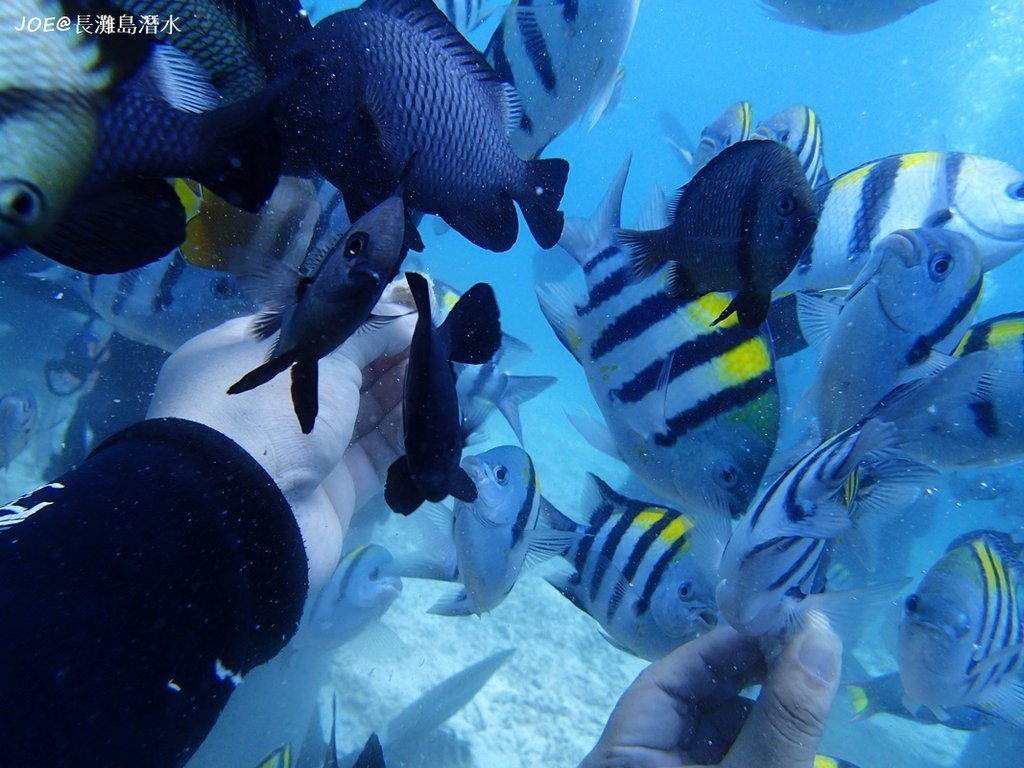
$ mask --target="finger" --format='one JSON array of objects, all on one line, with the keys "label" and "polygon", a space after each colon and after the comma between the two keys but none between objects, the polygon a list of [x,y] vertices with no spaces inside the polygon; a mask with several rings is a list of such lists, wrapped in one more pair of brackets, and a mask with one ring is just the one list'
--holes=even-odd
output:
[{"label": "finger", "polygon": [[696,726],[693,736],[685,746],[688,759],[699,765],[718,765],[735,741],[745,722],[754,703],[752,700],[738,696],[726,701],[717,707],[705,713]]},{"label": "finger", "polygon": [[396,355],[409,347],[417,313],[413,312],[383,322],[365,325],[340,347],[340,353],[352,360],[358,367],[364,368],[377,358]]},{"label": "finger", "polygon": [[742,635],[728,626],[713,631],[679,648],[664,658],[652,664],[645,674],[649,676],[649,682],[659,687],[674,699],[712,704],[735,696],[739,690],[760,680],[764,670],[764,664],[758,641],[754,638]]},{"label": "finger", "polygon": [[813,765],[816,751],[839,682],[842,647],[840,639],[824,622],[809,622],[807,627],[789,643],[768,675],[759,698],[732,748],[723,762],[722,766],[741,766],[758,765],[767,768],[797,768]]}]

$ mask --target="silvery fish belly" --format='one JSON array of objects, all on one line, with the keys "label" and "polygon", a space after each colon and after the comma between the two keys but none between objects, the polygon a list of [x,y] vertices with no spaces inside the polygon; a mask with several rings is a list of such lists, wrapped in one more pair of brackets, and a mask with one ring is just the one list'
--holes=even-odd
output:
[{"label": "silvery fish belly", "polygon": [[640,0],[562,0],[534,3],[530,0],[510,4],[485,51],[485,56],[503,80],[514,85],[519,94],[523,109],[522,120],[512,130],[509,140],[522,158],[535,158],[550,142],[590,110],[593,115],[591,125],[613,104],[621,82],[618,77],[619,66],[637,18]]},{"label": "silvery fish belly", "polygon": [[[936,356],[951,354],[972,321],[981,298],[983,275],[977,248],[969,238],[953,231],[926,229],[896,231],[881,241],[836,315],[826,321],[831,328],[824,342],[820,365],[810,393],[822,435],[832,435],[854,424],[899,383],[926,374],[926,364]],[[823,316],[835,314],[834,304],[822,299],[812,304],[802,294],[797,302],[805,329],[813,326],[812,315],[820,309]]]},{"label": "silvery fish belly", "polygon": [[947,209],[951,215],[942,227],[964,234],[976,243],[985,271],[1004,263],[1024,248],[1024,174],[1004,162],[983,156],[963,153],[923,152],[892,156],[866,164],[837,177],[815,190],[820,206],[818,226],[810,247],[805,250],[792,274],[780,285],[779,290],[824,290],[851,286],[878,241],[895,230],[924,227],[931,218]]},{"label": "silvery fish belly", "polygon": [[716,593],[719,608],[728,622],[739,631],[756,636],[781,634],[799,625],[811,608],[820,607],[823,575],[820,571],[829,538],[846,533],[852,525],[850,507],[837,500],[844,484],[866,456],[891,444],[895,433],[890,424],[870,420],[827,439],[812,450],[774,481],[737,525],[724,551],[719,568],[720,581]]},{"label": "silvery fish belly", "polygon": [[779,399],[771,348],[766,331],[743,329],[734,315],[713,328],[711,324],[729,304],[732,295],[713,293],[685,303],[669,296],[665,269],[637,283],[628,257],[614,242],[627,166],[623,167],[593,219],[568,221],[561,244],[581,264],[587,285],[583,296],[574,296],[566,286],[550,284],[537,288],[542,310],[558,337],[584,368],[590,388],[605,420],[619,457],[654,491],[682,505],[737,516],[744,511],[754,495],[775,445],[779,420]]},{"label": "silvery fish belly", "polygon": [[1019,600],[1022,574],[1021,547],[1006,534],[994,531],[975,531],[955,538],[944,554],[925,575],[917,591],[905,599],[903,617],[899,629],[898,663],[909,707],[928,706],[940,721],[949,720],[948,707],[973,706],[1019,726],[1024,725],[1024,681],[1021,664],[1024,659],[1024,637]]}]

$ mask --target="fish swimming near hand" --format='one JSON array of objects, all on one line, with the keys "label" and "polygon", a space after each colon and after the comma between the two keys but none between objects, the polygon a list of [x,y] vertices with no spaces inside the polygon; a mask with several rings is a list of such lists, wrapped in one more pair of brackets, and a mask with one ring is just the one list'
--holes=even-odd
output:
[{"label": "fish swimming near hand", "polygon": [[552,527],[575,534],[575,539],[562,556],[574,567],[571,573],[554,573],[545,578],[575,605],[598,621],[615,647],[651,661],[666,655],[675,648],[714,628],[719,620],[714,600],[714,567],[727,534],[726,518],[718,518],[723,533],[715,538],[692,517],[656,503],[632,499],[619,494],[591,473],[580,504],[587,521],[579,524],[549,505],[544,511],[545,520]]},{"label": "fish swimming near hand", "polygon": [[561,233],[563,217],[558,209],[568,174],[568,162],[558,159],[524,161],[513,151],[506,130],[517,121],[517,99],[477,50],[465,40],[430,0],[367,0],[360,7],[327,16],[293,48],[289,86],[277,114],[291,162],[318,171],[343,192],[350,216],[357,217],[389,195],[412,156],[417,158],[405,180],[404,199],[410,210],[441,215],[445,222],[475,244],[492,251],[508,251],[518,238],[517,202],[533,235],[542,248],[553,247]]},{"label": "fish swimming near hand", "polygon": [[580,364],[605,425],[589,426],[588,442],[625,463],[651,489],[682,509],[710,510],[726,518],[740,516],[754,498],[777,441],[780,417],[780,402],[771,343],[766,327],[743,329],[734,315],[713,326],[732,299],[728,294],[712,293],[683,303],[668,294],[666,267],[637,283],[627,254],[616,242],[623,193],[629,166],[624,163],[594,215],[590,219],[569,218],[560,245],[577,262],[586,289],[580,292],[571,279],[539,284],[536,291],[542,312],[559,340]]},{"label": "fish swimming near hand", "polygon": [[520,157],[534,159],[557,137],[589,111],[591,127],[614,106],[623,83],[620,63],[628,45],[639,11],[639,0],[562,0],[547,1],[521,0],[510,4],[483,54],[501,79],[515,87],[523,110],[510,135],[511,144]]},{"label": "fish swimming near hand", "polygon": [[405,275],[418,312],[410,348],[403,399],[404,454],[394,461],[388,470],[384,488],[385,501],[391,509],[405,515],[411,514],[425,501],[438,502],[451,495],[462,501],[473,502],[479,493],[472,479],[459,463],[465,439],[452,362],[482,365],[495,354],[501,342],[499,312],[492,288],[485,283],[478,283],[465,292],[440,325],[434,324],[429,284],[423,275],[409,272]]},{"label": "fish swimming near hand", "polygon": [[897,231],[883,239],[839,308],[825,300],[813,301],[799,294],[798,310],[805,333],[821,350],[821,360],[809,394],[823,436],[835,434],[858,421],[898,384],[929,373],[929,367],[951,356],[973,319],[981,299],[983,280],[980,257],[973,241],[960,233],[934,228]]},{"label": "fish swimming near hand", "polygon": [[953,152],[919,152],[893,156],[867,163],[834,178],[814,191],[819,203],[818,225],[811,242],[786,280],[779,287],[780,291],[803,291],[845,288],[853,284],[880,240],[896,230],[926,227],[937,218],[942,218],[942,228],[960,233],[975,241],[985,272],[1003,263],[1024,249],[1024,173],[1001,161],[984,156]]},{"label": "fish swimming near hand", "polygon": [[876,29],[895,22],[916,10],[930,4],[936,0],[760,0],[760,5],[770,18],[786,23],[833,34],[856,34]]},{"label": "fish swimming near hand", "polygon": [[12,389],[0,396],[0,469],[6,469],[24,451],[35,428],[38,418],[38,407],[35,395],[28,389]]},{"label": "fish swimming near hand", "polygon": [[1021,558],[1021,545],[1002,532],[976,531],[954,538],[943,556],[928,570],[916,592],[906,598],[899,633],[898,663],[909,709],[914,712],[919,705],[929,708],[940,721],[947,719],[946,708],[970,706],[1019,726],[1024,725],[1024,666],[1024,626],[1019,601],[1024,568]]},{"label": "fish swimming near hand", "polygon": [[758,138],[774,140],[787,146],[795,153],[803,166],[811,187],[815,188],[828,181],[828,174],[824,164],[822,131],[820,120],[814,110],[802,104],[795,104],[759,122],[751,134],[751,138]]},{"label": "fish swimming near hand", "polygon": [[307,434],[313,430],[318,409],[318,361],[338,347],[367,321],[385,288],[394,277],[405,255],[406,215],[401,196],[395,194],[362,216],[324,252],[313,259],[314,271],[307,276],[299,275],[275,260],[266,262],[268,271],[260,281],[265,289],[267,309],[254,320],[253,333],[260,340],[279,333],[266,362],[244,376],[227,390],[230,395],[246,392],[269,381],[285,370],[292,369],[292,400],[302,431]]},{"label": "fish swimming near hand", "polygon": [[766,319],[773,289],[787,277],[813,236],[817,222],[817,204],[798,157],[787,147],[777,142],[744,141],[724,149],[681,189],[667,227],[653,231],[620,230],[619,241],[631,256],[638,278],[650,275],[664,263],[669,262],[668,290],[674,297],[690,299],[715,291],[737,291],[736,296],[714,322],[719,323],[735,311],[743,328],[756,328]]}]

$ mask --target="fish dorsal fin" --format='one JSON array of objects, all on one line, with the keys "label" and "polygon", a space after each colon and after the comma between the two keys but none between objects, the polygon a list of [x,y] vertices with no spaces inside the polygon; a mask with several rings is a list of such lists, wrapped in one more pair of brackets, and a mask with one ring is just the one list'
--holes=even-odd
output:
[{"label": "fish dorsal fin", "polygon": [[640,216],[637,226],[639,230],[653,230],[662,229],[668,225],[667,215],[668,203],[664,189],[656,183],[651,191],[648,201]]},{"label": "fish dorsal fin", "polygon": [[488,362],[497,352],[501,343],[501,332],[498,306],[491,286],[485,283],[477,283],[462,295],[438,330],[450,340],[450,359],[454,362],[478,365]]},{"label": "fish dorsal fin", "polygon": [[171,45],[158,43],[154,45],[153,52],[147,66],[161,98],[176,109],[192,113],[202,113],[217,107],[221,101],[220,96],[209,80],[207,74],[193,58]]},{"label": "fish dorsal fin", "polygon": [[585,266],[589,260],[601,253],[603,249],[613,244],[615,240],[615,232],[621,225],[621,206],[624,188],[631,163],[631,154],[624,161],[617,172],[594,214],[589,219],[571,218],[565,221],[559,243],[581,266]]},{"label": "fish dorsal fin", "polygon": [[588,526],[598,511],[611,505],[612,514],[620,513],[625,506],[626,499],[611,488],[608,484],[595,474],[588,472],[581,498],[582,511],[586,518]]},{"label": "fish dorsal fin", "polygon": [[797,316],[800,330],[808,344],[820,353],[827,345],[837,324],[841,307],[836,303],[820,295],[798,292],[796,296]]}]

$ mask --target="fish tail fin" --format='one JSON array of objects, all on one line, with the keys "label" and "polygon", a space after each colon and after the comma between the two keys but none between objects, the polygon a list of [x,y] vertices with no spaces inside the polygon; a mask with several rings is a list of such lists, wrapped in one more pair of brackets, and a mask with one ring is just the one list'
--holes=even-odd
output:
[{"label": "fish tail fin", "polygon": [[519,412],[519,405],[537,396],[557,382],[557,378],[549,376],[509,376],[507,386],[504,394],[496,404],[498,409],[509,423],[521,445],[523,442],[522,427]]},{"label": "fish tail fin", "polygon": [[293,365],[291,375],[292,379],[291,392],[294,409],[303,434],[309,434],[313,429],[318,411],[318,360],[314,358],[310,360],[300,360]]},{"label": "fish tail fin", "polygon": [[618,241],[620,245],[628,255],[635,275],[639,279],[646,278],[655,272],[665,260],[665,254],[669,252],[666,246],[667,234],[666,230],[654,230],[644,231],[624,229],[618,231]]},{"label": "fish tail fin", "polygon": [[257,211],[275,189],[280,169],[281,153],[280,141],[272,116],[277,91],[266,89],[256,95],[198,116],[200,134],[203,138],[195,160],[194,179],[230,203],[247,211]]},{"label": "fish tail fin", "polygon": [[415,483],[409,469],[406,458],[404,454],[394,461],[388,469],[384,487],[384,493],[385,501],[392,510],[403,515],[408,516],[423,504],[426,499]]},{"label": "fish tail fin", "polygon": [[552,248],[557,244],[561,236],[564,223],[564,215],[559,209],[568,175],[569,163],[563,159],[535,159],[527,162],[525,189],[517,198],[528,226],[537,243],[544,249]]},{"label": "fish tail fin", "polygon": [[438,330],[450,340],[450,360],[454,362],[478,365],[486,363],[496,354],[501,343],[501,334],[499,309],[491,286],[485,283],[477,283],[462,295]]},{"label": "fish tail fin", "polygon": [[227,393],[232,395],[241,393],[251,390],[268,382],[292,365],[294,360],[287,356],[271,358],[245,375],[227,389]]}]

